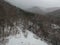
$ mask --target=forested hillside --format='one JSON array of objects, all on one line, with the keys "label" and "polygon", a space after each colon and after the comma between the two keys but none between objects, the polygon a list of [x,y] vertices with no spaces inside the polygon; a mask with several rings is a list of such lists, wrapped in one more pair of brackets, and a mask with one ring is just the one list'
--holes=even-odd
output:
[{"label": "forested hillside", "polygon": [[[3,1],[0,1],[0,39],[2,37],[6,37],[10,35],[15,35],[17,32],[18,34],[18,29],[17,31],[16,26],[19,26],[21,24],[23,25],[23,29],[22,29],[24,33],[26,28],[27,29],[32,32],[36,34],[36,35],[40,37],[47,42],[49,42],[53,44],[54,45],[60,45],[60,28],[56,28],[54,27],[58,27],[56,26],[60,27],[60,18],[55,17],[54,15],[50,16],[49,14],[47,15],[43,15],[35,14],[24,11],[23,10],[11,5],[10,4]],[[59,17],[59,16],[58,15],[58,17]],[[52,27],[53,27],[53,28],[52,29]],[[3,38],[3,40],[4,40],[4,39]],[[14,34],[13,34],[13,33],[14,33]]]}]

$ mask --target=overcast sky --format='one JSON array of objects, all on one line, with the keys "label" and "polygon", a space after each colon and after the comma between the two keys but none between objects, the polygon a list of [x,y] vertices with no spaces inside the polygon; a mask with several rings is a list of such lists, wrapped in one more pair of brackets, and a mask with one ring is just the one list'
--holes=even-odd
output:
[{"label": "overcast sky", "polygon": [[41,8],[47,8],[56,7],[60,7],[60,0],[4,0],[7,1],[12,4],[18,7],[23,8],[29,8],[35,6],[37,6]]}]

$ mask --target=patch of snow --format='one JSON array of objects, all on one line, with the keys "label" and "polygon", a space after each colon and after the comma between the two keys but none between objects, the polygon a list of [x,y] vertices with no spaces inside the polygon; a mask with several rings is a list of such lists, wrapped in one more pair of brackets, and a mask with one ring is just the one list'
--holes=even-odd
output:
[{"label": "patch of snow", "polygon": [[37,39],[32,36],[34,35],[36,35],[31,32],[27,30],[26,31],[28,35],[26,36],[28,37],[24,37],[24,35],[22,31],[19,27],[16,27],[20,30],[20,34],[19,34],[12,36],[11,35],[8,37],[9,41],[6,45],[49,45],[47,43],[43,41],[39,38]]},{"label": "patch of snow", "polygon": [[54,29],[60,29],[60,26],[59,26],[55,24],[51,24],[51,27]]}]

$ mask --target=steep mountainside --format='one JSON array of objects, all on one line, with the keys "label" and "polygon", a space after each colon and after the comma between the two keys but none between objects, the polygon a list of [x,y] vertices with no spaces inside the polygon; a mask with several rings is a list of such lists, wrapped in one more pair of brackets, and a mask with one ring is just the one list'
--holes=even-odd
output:
[{"label": "steep mountainside", "polygon": [[45,14],[49,17],[51,17],[51,20],[54,16],[54,22],[59,25],[60,25],[60,10],[56,10],[52,12]]},{"label": "steep mountainside", "polygon": [[[23,25],[23,29],[22,30],[23,30],[23,32],[25,32],[25,29],[28,29],[30,31],[34,33],[41,38],[47,42],[52,43],[53,45],[60,45],[60,29],[59,28],[56,28],[55,29],[51,27],[56,27],[57,26],[60,27],[60,23],[59,22],[60,22],[60,18],[58,19],[57,17],[54,16],[49,16],[49,14],[48,15],[39,15],[39,14],[33,14],[33,13],[30,13],[22,10],[23,10],[9,4],[9,3],[7,3],[1,0],[0,2],[0,39],[1,37],[7,37],[7,36],[11,35],[11,33],[13,33],[16,34],[19,31],[16,29],[16,26],[20,26]],[[4,38],[3,41],[4,41]],[[20,24],[22,24],[20,25]],[[58,14],[57,14],[58,15]],[[58,21],[59,21],[59,22]],[[10,27],[10,28],[9,27]],[[12,34],[13,35],[13,34]]]}]

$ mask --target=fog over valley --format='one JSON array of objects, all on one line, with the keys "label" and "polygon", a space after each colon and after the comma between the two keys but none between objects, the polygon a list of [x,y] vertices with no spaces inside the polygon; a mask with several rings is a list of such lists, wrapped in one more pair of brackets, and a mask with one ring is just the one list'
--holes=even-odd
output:
[{"label": "fog over valley", "polygon": [[[55,10],[60,9],[60,0],[4,0],[6,1],[13,5],[14,5],[20,8],[25,10],[35,7],[37,7],[44,11],[45,12],[50,12]],[[32,10],[33,9],[31,9],[31,10]],[[28,10],[28,11],[29,11],[30,10]]]}]

